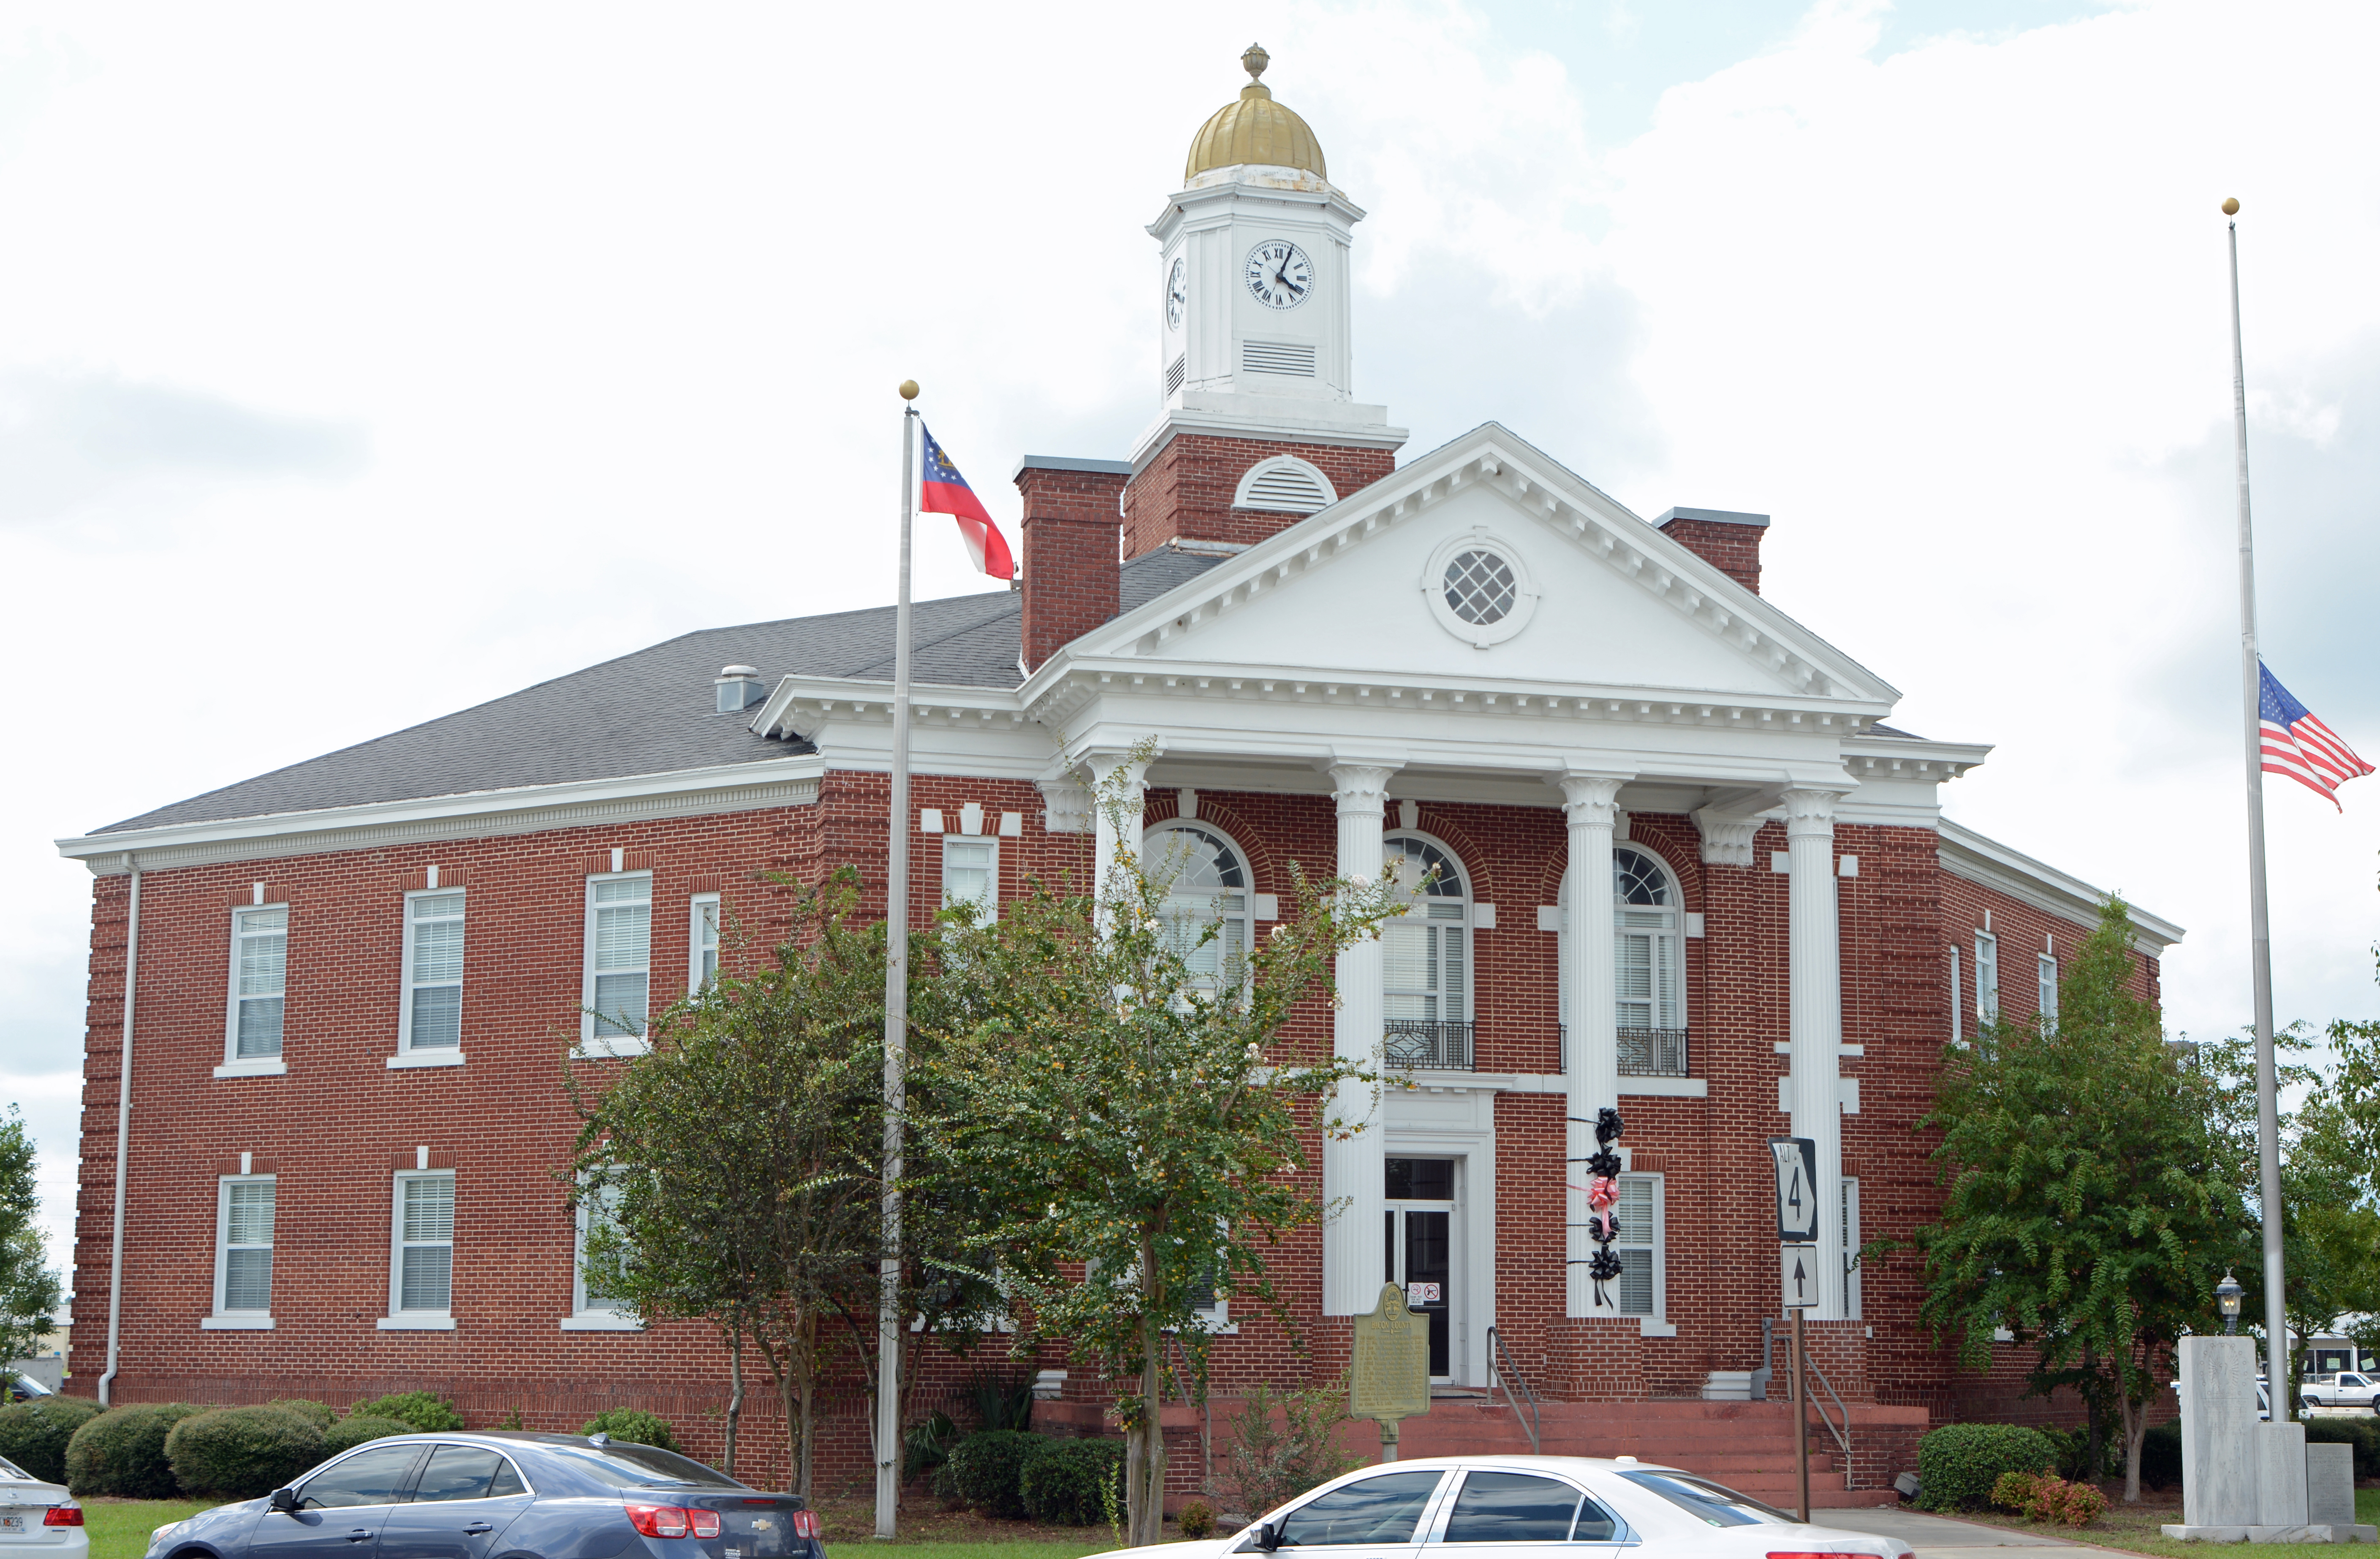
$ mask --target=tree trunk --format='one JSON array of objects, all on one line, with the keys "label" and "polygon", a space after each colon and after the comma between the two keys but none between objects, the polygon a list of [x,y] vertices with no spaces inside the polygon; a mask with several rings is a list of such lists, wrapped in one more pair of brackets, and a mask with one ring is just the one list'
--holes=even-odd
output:
[{"label": "tree trunk", "polygon": [[731,1332],[731,1394],[725,1415],[723,1472],[732,1480],[735,1476],[738,1432],[744,1395],[742,1366],[743,1334],[739,1318],[733,1325]]},{"label": "tree trunk", "polygon": [[2124,1504],[2139,1504],[2142,1452],[2149,1413],[2149,1402],[2144,1398],[2136,1402],[2119,1382],[2118,1402],[2125,1455]]},{"label": "tree trunk", "polygon": [[1127,1517],[1126,1547],[1149,1546],[1162,1541],[1165,1455],[1161,1420],[1160,1333],[1157,1324],[1158,1278],[1153,1241],[1143,1239],[1141,1265],[1146,1303],[1143,1310],[1140,1402],[1137,1425],[1128,1432],[1126,1453]]}]

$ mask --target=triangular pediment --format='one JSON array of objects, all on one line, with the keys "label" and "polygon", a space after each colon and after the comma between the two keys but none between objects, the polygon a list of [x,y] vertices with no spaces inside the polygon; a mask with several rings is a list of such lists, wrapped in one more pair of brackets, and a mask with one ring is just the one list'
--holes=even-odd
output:
[{"label": "triangular pediment", "polygon": [[1754,700],[1824,700],[1888,709],[1899,695],[1890,685],[1696,555],[1500,425],[1488,423],[1066,647],[1031,683],[1064,675],[1067,666],[1136,661],[1153,666],[1309,670],[1317,675],[1479,680],[1557,689],[1620,690]]}]

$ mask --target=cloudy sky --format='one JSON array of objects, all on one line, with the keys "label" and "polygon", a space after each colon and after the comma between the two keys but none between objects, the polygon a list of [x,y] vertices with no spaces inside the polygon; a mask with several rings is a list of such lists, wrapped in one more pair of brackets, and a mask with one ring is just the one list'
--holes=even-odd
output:
[{"label": "cloudy sky", "polygon": [[[2239,1025],[2248,1010],[2224,195],[2240,198],[2265,647],[2277,675],[2351,742],[2380,756],[2369,622],[2380,574],[2380,209],[2372,7],[1950,0],[1643,6],[1608,0],[1158,6],[116,6],[17,0],[0,23],[0,569],[12,761],[0,775],[0,1086],[41,1131],[62,1233],[72,1183],[89,881],[50,841],[693,628],[878,603],[891,592],[900,378],[917,377],[937,434],[1003,518],[1021,453],[1121,457],[1156,405],[1157,216],[1199,121],[1234,94],[1251,37],[1358,204],[1357,390],[1412,429],[1415,453],[1495,417],[1646,515],[1678,503],[1769,512],[1767,594],[1906,692],[1898,724],[1998,749],[1946,794],[1949,814],[2188,926],[2166,970],[2169,1024],[2203,1035]],[[2380,780],[2330,805],[2280,782],[2270,800],[2277,1002],[2284,1020],[2380,1015],[2373,977]],[[954,538],[926,531],[921,593],[978,589]]]}]

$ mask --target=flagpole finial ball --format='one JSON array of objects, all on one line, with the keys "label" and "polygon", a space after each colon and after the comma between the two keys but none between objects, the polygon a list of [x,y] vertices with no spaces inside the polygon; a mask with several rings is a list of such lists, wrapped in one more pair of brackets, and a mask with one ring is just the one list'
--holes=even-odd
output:
[{"label": "flagpole finial ball", "polygon": [[915,380],[905,380],[898,388],[901,397],[905,401],[914,401],[920,393],[920,387]]},{"label": "flagpole finial ball", "polygon": [[2222,203],[2221,210],[2226,216],[2236,215],[2240,209],[2240,203],[2236,198],[2227,198]]}]

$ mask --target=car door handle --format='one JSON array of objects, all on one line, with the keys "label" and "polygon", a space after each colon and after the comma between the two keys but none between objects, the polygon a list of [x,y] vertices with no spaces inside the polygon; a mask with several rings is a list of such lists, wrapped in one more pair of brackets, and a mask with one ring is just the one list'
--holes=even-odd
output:
[{"label": "car door handle", "polygon": [[492,1524],[482,1521],[474,1521],[463,1529],[466,1535],[475,1536],[487,1534],[494,1529]]},{"label": "car door handle", "polygon": [[351,1543],[358,1543],[371,1541],[376,1535],[373,1529],[358,1528],[350,1530],[346,1540]]}]

